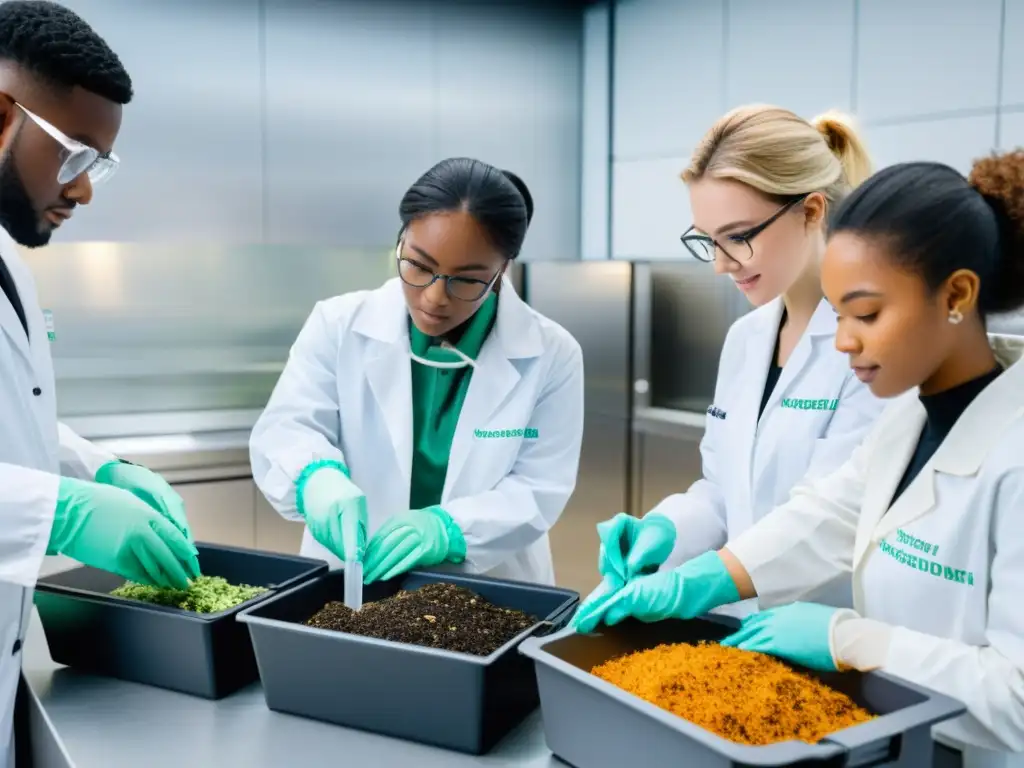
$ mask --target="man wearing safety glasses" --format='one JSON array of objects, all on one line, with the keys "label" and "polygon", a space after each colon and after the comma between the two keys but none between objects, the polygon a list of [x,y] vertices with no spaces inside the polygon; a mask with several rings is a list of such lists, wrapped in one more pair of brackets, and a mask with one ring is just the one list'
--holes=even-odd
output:
[{"label": "man wearing safety glasses", "polygon": [[0,766],[14,766],[13,716],[21,663],[21,648],[32,602],[32,592],[44,555],[61,555],[151,585],[185,587],[200,570],[180,497],[154,472],[119,461],[57,422],[54,377],[46,325],[30,273],[18,254],[16,244],[32,248],[46,245],[55,229],[69,219],[77,206],[90,203],[95,185],[109,177],[119,162],[112,149],[121,124],[122,108],[132,97],[131,79],[107,44],[77,15],[53,2],[0,2],[0,228],[0,471]]}]

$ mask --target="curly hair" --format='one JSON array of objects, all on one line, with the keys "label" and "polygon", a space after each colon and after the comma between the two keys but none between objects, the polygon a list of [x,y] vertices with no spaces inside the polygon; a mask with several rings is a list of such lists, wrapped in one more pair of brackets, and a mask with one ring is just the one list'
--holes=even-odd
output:
[{"label": "curly hair", "polygon": [[905,267],[919,273],[933,291],[943,284],[948,277],[961,268],[973,271],[980,279],[979,310],[984,314],[1000,314],[1024,307],[1024,151],[1019,150],[983,157],[974,163],[969,179],[944,163],[915,162],[892,165],[878,172],[850,195],[834,214],[830,227],[831,234],[847,232],[884,239],[894,257]]},{"label": "curly hair", "polygon": [[131,79],[117,56],[100,36],[80,17],[72,11],[58,4],[44,0],[13,0],[0,3],[0,60],[12,61],[51,85],[67,88],[80,87],[119,104],[128,104],[133,96]]},{"label": "curly hair", "polygon": [[1015,310],[1024,304],[1024,150],[1018,149],[1012,152],[981,158],[975,162],[968,178],[969,182],[986,200],[995,213],[999,227],[1002,256],[994,283],[991,287],[990,296],[995,312]]}]

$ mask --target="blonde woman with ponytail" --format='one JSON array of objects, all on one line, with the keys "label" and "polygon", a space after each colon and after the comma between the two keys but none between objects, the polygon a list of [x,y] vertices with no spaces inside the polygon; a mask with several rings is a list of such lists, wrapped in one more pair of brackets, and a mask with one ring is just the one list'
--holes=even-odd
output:
[{"label": "blonde woman with ponytail", "polygon": [[[640,520],[624,513],[599,525],[601,584],[577,613],[576,628],[587,632],[603,619],[624,585],[656,568],[681,589],[656,595],[644,610],[631,612],[644,621],[674,616],[682,599],[680,569],[710,568],[713,576],[722,572],[716,551],[787,499],[793,486],[804,477],[825,474],[846,462],[884,406],[852,373],[845,355],[835,350],[836,314],[822,294],[819,265],[825,249],[828,215],[842,199],[871,173],[871,161],[848,117],[832,112],[809,122],[780,107],[756,105],[738,108],[722,117],[701,140],[681,178],[689,188],[693,225],[681,237],[687,252],[730,278],[756,309],[734,323],[725,340],[701,448],[704,475],[686,491],[668,497]],[[840,578],[815,593],[817,601],[844,607],[852,603],[849,578]],[[724,607],[720,610],[743,617],[757,609],[755,600]],[[720,581],[728,589],[728,576]]]}]

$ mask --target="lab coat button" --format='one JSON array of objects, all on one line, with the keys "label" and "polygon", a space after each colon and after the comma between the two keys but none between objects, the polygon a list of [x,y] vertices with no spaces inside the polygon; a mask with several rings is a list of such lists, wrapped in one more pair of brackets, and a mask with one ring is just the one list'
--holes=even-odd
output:
[{"label": "lab coat button", "polygon": [[22,641],[19,637],[14,643],[12,651],[12,655],[17,655],[20,651],[22,647]]},{"label": "lab coat button", "polygon": [[38,387],[34,387],[32,391],[33,395],[36,396],[41,396],[42,392],[42,389]]}]

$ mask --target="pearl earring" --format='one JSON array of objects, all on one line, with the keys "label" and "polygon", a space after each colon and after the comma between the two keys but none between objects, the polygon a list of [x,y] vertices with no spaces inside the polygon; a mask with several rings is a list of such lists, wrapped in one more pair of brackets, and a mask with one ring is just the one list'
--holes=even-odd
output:
[{"label": "pearl earring", "polygon": [[952,324],[956,325],[962,322],[963,316],[961,312],[956,309],[954,309],[949,312],[948,318],[948,322]]}]

